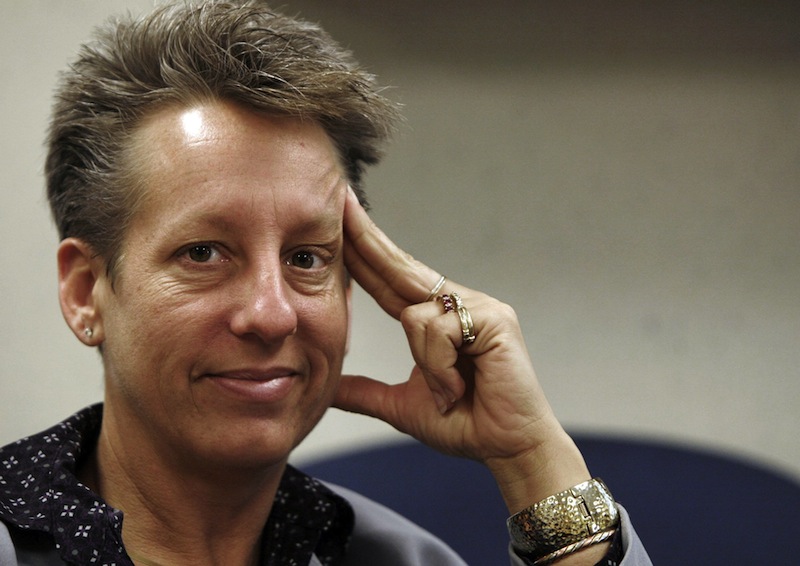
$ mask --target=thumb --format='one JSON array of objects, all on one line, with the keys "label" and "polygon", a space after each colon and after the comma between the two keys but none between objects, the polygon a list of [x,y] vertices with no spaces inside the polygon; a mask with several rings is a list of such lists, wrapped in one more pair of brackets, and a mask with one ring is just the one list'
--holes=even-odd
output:
[{"label": "thumb", "polygon": [[391,403],[391,395],[393,386],[364,376],[343,375],[334,398],[333,406],[342,410],[374,417],[391,423],[390,411],[386,409]]},{"label": "thumb", "polygon": [[410,380],[402,383],[389,384],[363,376],[343,375],[335,396],[333,406],[340,409],[377,418],[389,424],[401,432],[409,434],[424,442],[436,423],[440,421],[442,416],[426,383],[420,372],[415,369]]}]

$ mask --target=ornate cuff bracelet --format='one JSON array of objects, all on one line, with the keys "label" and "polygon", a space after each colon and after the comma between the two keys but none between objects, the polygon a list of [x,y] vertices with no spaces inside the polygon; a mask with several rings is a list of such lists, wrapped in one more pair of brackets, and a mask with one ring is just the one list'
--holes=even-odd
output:
[{"label": "ornate cuff bracelet", "polygon": [[535,560],[604,531],[614,530],[619,521],[619,515],[612,495],[601,479],[595,478],[547,498],[515,514],[508,519],[507,524],[513,548]]}]

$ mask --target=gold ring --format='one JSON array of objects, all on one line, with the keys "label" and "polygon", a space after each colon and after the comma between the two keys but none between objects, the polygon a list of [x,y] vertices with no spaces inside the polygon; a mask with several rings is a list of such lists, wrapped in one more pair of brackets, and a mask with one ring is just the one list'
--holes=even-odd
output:
[{"label": "gold ring", "polygon": [[424,302],[427,302],[433,300],[444,285],[446,281],[446,276],[442,275],[440,278],[431,290]]},{"label": "gold ring", "polygon": [[462,334],[462,344],[470,344],[474,342],[476,338],[473,321],[470,313],[464,305],[460,296],[457,292],[453,292],[450,296],[451,296],[455,305],[455,310],[459,317]]}]

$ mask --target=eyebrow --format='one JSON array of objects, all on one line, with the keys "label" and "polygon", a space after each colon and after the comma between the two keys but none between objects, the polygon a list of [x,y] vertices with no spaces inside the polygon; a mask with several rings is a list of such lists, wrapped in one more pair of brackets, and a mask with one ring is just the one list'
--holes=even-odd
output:
[{"label": "eyebrow", "polygon": [[204,211],[195,216],[192,216],[175,218],[173,226],[177,227],[189,225],[194,226],[202,225],[207,226],[212,226],[228,232],[235,232],[239,230],[239,223],[233,221],[222,214],[211,211]]},{"label": "eyebrow", "polygon": [[[337,187],[347,181],[340,175],[329,188],[330,194],[319,207],[311,211],[301,212],[299,218],[290,225],[283,224],[287,231],[296,235],[306,233],[343,233],[343,214],[333,212],[331,204],[336,201]],[[228,216],[227,211],[200,209],[185,215],[177,215],[168,220],[163,227],[172,230],[183,227],[192,226],[210,226],[223,231],[231,233],[239,232],[242,226],[241,218]],[[288,218],[292,218],[290,213],[278,215],[275,220],[279,225]]]},{"label": "eyebrow", "polygon": [[343,233],[343,219],[340,215],[326,214],[312,219],[305,220],[290,228],[291,232],[296,234],[309,233],[336,233],[337,235]]},{"label": "eyebrow", "polygon": [[[325,212],[312,218],[303,219],[286,227],[291,234],[315,233],[342,233],[343,219],[341,215]],[[167,226],[176,227],[189,225],[200,226],[211,226],[226,232],[235,233],[241,230],[241,220],[233,220],[226,215],[215,211],[205,211],[192,218],[174,218]]]}]

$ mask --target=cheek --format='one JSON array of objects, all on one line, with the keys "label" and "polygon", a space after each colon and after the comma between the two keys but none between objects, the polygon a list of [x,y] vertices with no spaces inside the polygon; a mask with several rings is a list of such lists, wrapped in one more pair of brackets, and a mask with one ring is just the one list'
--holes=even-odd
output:
[{"label": "cheek", "polygon": [[305,329],[309,341],[315,346],[324,352],[330,363],[336,365],[335,369],[340,369],[346,348],[349,319],[348,306],[343,294],[338,294],[327,301],[309,301],[298,308],[298,315],[301,321],[301,328]]},{"label": "cheek", "polygon": [[[150,377],[178,370],[184,375],[196,357],[198,345],[211,343],[211,329],[216,327],[212,320],[216,313],[201,301],[182,303],[168,300],[164,295],[149,298],[147,293],[139,293],[133,300],[121,301],[110,312],[105,348],[108,362],[117,368],[130,365],[131,373],[138,368],[136,372]],[[138,379],[136,375],[127,375],[129,379]],[[154,384],[165,380],[151,379]]]}]

